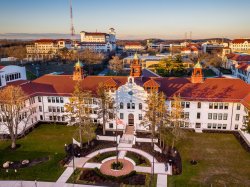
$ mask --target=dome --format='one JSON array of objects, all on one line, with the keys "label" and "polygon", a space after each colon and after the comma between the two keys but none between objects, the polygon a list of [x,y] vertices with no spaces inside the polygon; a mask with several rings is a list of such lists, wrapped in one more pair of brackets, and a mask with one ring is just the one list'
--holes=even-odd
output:
[{"label": "dome", "polygon": [[79,61],[79,58],[78,60],[75,64],[75,67],[83,67],[83,63]]}]

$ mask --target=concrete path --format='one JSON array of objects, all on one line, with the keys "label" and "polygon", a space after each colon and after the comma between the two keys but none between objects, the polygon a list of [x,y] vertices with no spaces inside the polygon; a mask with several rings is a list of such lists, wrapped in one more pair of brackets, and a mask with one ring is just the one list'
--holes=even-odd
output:
[{"label": "concrete path", "polygon": [[123,159],[125,156],[127,152],[128,151],[123,150],[121,151],[119,151],[118,158]]},{"label": "concrete path", "polygon": [[[31,181],[0,181],[0,187],[91,187],[91,185],[83,185],[77,184],[63,183],[47,182],[43,182],[37,181],[39,182]],[[102,186],[94,186],[97,187],[104,187]]]},{"label": "concrete path", "polygon": [[74,168],[72,167],[67,167],[67,168],[59,178],[56,182],[59,183],[66,183],[68,179],[69,179],[72,174],[74,170]]},{"label": "concrete path", "polygon": [[139,166],[135,166],[134,168],[136,172],[150,173],[152,172],[152,168],[150,167]]},{"label": "concrete path", "polygon": [[157,187],[167,187],[167,175],[162,174],[158,174],[157,177]]},{"label": "concrete path", "polygon": [[102,164],[100,163],[87,163],[82,167],[87,168],[96,168],[96,167],[100,169],[100,168]]}]

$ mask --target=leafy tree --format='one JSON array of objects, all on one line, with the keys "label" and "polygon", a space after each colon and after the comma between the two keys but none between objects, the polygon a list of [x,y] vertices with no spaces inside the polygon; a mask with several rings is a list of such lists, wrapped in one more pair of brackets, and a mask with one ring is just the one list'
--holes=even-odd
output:
[{"label": "leafy tree", "polygon": [[[75,124],[79,125],[79,136],[81,147],[82,149],[82,141],[83,137],[82,135],[82,131],[89,131],[93,128],[90,126],[92,126],[90,114],[90,109],[91,111],[90,105],[92,98],[91,92],[84,90],[82,90],[80,83],[81,82],[77,82],[77,83],[75,86],[74,91],[72,95],[73,96],[69,98],[69,103],[65,104],[66,112],[68,112],[68,116],[70,120],[70,123],[77,123]],[[83,133],[86,134],[86,132]]]},{"label": "leafy tree", "polygon": [[16,148],[16,141],[20,132],[22,133],[25,130],[31,114],[31,108],[26,106],[26,104],[27,96],[19,86],[8,86],[3,89],[0,90],[0,115],[3,121],[2,124],[3,125],[8,129],[11,140],[11,148]]},{"label": "leafy tree", "polygon": [[176,96],[175,94],[171,103],[170,121],[172,129],[172,131],[171,132],[173,136],[172,141],[172,149],[174,148],[175,142],[177,142],[183,135],[182,129],[180,127],[181,123],[182,123],[184,118],[183,114],[184,114],[183,108],[181,104],[182,101],[181,100],[180,95]]},{"label": "leafy tree", "polygon": [[114,112],[115,108],[114,106],[114,102],[112,98],[109,94],[107,89],[103,83],[100,83],[98,86],[97,91],[97,95],[99,99],[99,105],[100,107],[98,113],[99,118],[102,120],[103,132],[103,134],[104,136],[106,131],[105,126],[108,121],[108,120],[112,120],[114,117]]},{"label": "leafy tree", "polygon": [[121,61],[118,56],[113,56],[111,60],[110,59],[108,68],[116,73],[116,75],[122,71],[123,67],[122,59]]},{"label": "leafy tree", "polygon": [[162,127],[166,124],[167,120],[167,110],[166,103],[165,105],[166,100],[165,96],[163,92],[159,92],[156,90],[152,90],[148,95],[146,103],[147,103],[147,107],[145,111],[144,119],[142,122],[142,124],[149,127],[151,131],[152,139],[152,145],[153,143],[153,139],[155,136],[155,129],[161,130]]}]

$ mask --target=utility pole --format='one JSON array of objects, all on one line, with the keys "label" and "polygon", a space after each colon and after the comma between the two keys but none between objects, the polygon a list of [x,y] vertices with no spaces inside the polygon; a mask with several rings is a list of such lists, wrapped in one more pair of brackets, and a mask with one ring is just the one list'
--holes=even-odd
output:
[{"label": "utility pole", "polygon": [[75,37],[74,39],[75,33],[75,31],[73,23],[73,15],[72,4],[72,0],[68,0],[70,1],[70,25],[71,39],[74,45],[74,41]]}]

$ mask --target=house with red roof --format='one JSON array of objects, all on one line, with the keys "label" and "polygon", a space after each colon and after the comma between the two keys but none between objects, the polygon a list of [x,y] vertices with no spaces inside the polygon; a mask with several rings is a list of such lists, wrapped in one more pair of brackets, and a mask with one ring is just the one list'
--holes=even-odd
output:
[{"label": "house with red roof", "polygon": [[250,54],[250,39],[235,39],[230,43],[230,47],[232,50],[232,52],[235,52],[246,53]]},{"label": "house with red roof", "polygon": [[[135,132],[147,132],[151,129],[142,123],[147,107],[147,98],[153,89],[166,95],[166,105],[171,112],[173,97],[178,94],[181,98],[181,105],[183,108],[183,115],[180,126],[183,128],[193,129],[198,132],[205,130],[236,131],[241,131],[248,111],[250,108],[250,85],[238,78],[205,78],[203,75],[203,69],[200,63],[196,63],[191,77],[167,77],[153,76],[149,73],[146,73],[146,69],[142,70],[140,63],[138,63],[138,58],[135,58],[132,64],[129,76],[85,76],[81,62],[76,63],[73,75],[45,75],[32,81],[18,82],[14,85],[19,85],[29,97],[28,105],[33,108],[33,112],[29,120],[29,127],[39,122],[49,122],[70,123],[71,119],[67,117],[64,107],[73,93],[75,85],[79,83],[83,90],[90,91],[93,96],[90,101],[91,109],[91,118],[95,124],[101,123],[102,119],[98,118],[99,100],[97,96],[97,88],[101,82],[107,89],[107,91],[114,100],[117,109],[116,115],[119,120],[119,124],[111,115],[104,127],[108,131],[124,131],[128,126]],[[0,118],[0,134],[8,133],[5,129],[1,128],[1,123],[5,122]]]}]

